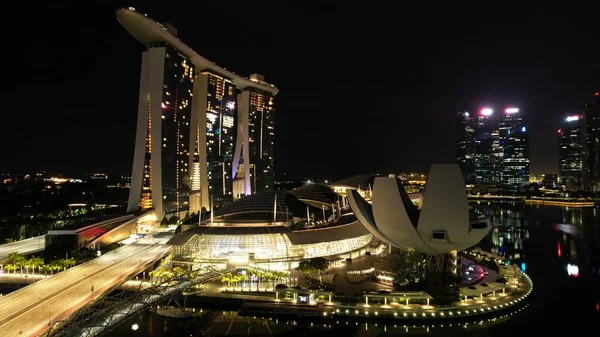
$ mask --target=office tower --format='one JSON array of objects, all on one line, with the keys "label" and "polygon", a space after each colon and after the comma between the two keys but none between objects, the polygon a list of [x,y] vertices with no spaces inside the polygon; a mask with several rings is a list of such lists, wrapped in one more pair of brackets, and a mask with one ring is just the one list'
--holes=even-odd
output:
[{"label": "office tower", "polygon": [[492,171],[491,182],[496,185],[500,185],[502,183],[503,171],[503,145],[504,143],[500,136],[500,129],[495,129],[491,131],[492,147]]},{"label": "office tower", "polygon": [[573,115],[566,118],[563,127],[558,130],[559,140],[559,170],[560,182],[569,190],[581,190],[583,187],[582,175],[583,171],[583,149],[585,133],[583,131],[582,118],[578,115]]},{"label": "office tower", "polygon": [[600,92],[596,92],[593,97],[593,102],[589,104],[584,105],[582,117],[583,119],[583,127],[584,135],[582,180],[583,180],[584,189],[596,192],[600,190]]},{"label": "office tower", "polygon": [[490,184],[492,181],[492,172],[493,168],[492,163],[492,138],[490,126],[489,127],[490,120],[493,110],[489,108],[482,109],[477,117],[475,128],[474,141],[474,160],[476,183],[480,185]]},{"label": "office tower", "polygon": [[501,120],[499,129],[501,145],[503,148],[503,169],[502,178],[504,187],[510,191],[519,191],[529,183],[529,140],[527,126],[523,121],[519,108],[506,108]]},{"label": "office tower", "polygon": [[[249,155],[244,163],[246,167],[256,166],[272,175],[274,122],[273,117],[273,98],[278,92],[277,87],[262,80],[245,78],[228,71],[203,58],[177,38],[177,30],[168,23],[160,24],[130,8],[117,10],[117,18],[126,30],[149,49],[143,52],[140,86],[137,127],[128,211],[133,212],[139,209],[154,209],[157,216],[180,217],[192,212],[231,201],[233,197],[233,182],[240,158],[241,147],[237,148],[237,143],[249,145],[249,110],[251,106],[251,92],[261,93],[266,99],[268,107],[258,126],[263,130],[272,130],[266,137],[261,133],[260,141],[267,142],[268,147],[261,147],[261,155],[256,159]],[[244,182],[245,195],[253,192],[249,180]],[[270,160],[267,166],[257,160],[264,158]],[[249,97],[238,104],[237,100],[245,95]]]},{"label": "office tower", "polygon": [[457,162],[460,167],[466,184],[475,184],[474,149],[474,144],[475,124],[473,116],[465,110],[459,110],[456,114],[456,130],[457,134],[456,147],[456,158]]}]

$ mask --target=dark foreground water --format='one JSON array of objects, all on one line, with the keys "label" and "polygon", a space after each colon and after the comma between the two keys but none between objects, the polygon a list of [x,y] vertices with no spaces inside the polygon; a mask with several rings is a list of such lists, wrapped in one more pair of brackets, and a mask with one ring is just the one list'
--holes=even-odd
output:
[{"label": "dark foreground water", "polygon": [[600,336],[600,209],[583,209],[528,207],[512,204],[482,204],[472,205],[479,211],[489,215],[494,226],[488,237],[480,244],[482,248],[507,257],[512,264],[517,264],[529,274],[534,283],[534,291],[527,301],[526,307],[514,309],[507,317],[490,317],[493,321],[477,322],[427,322],[426,326],[413,326],[413,322],[392,321],[332,319],[306,319],[294,321],[283,318],[245,318],[229,312],[213,311],[201,318],[182,320],[167,319],[148,311],[127,321],[108,335],[114,337],[151,337],[247,335],[265,335],[298,336],[315,335],[348,336],[428,335],[451,336],[552,336],[558,334]]}]

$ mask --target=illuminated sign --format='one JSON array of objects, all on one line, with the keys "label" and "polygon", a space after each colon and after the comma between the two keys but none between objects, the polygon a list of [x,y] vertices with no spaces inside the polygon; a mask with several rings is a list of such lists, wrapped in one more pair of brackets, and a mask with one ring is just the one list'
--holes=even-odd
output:
[{"label": "illuminated sign", "polygon": [[577,115],[573,115],[575,116],[568,116],[565,120],[568,122],[575,121],[579,120],[579,116]]},{"label": "illuminated sign", "polygon": [[493,110],[489,108],[485,108],[481,110],[481,115],[485,116],[489,116],[492,115],[493,111]]},{"label": "illuminated sign", "polygon": [[507,108],[506,110],[505,108],[505,113],[510,114],[514,113],[518,113],[519,111],[519,109],[517,108]]}]

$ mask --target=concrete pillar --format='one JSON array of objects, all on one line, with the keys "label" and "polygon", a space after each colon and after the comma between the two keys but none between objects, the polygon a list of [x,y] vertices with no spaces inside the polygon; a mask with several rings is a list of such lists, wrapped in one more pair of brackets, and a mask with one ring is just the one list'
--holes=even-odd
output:
[{"label": "concrete pillar", "polygon": [[482,294],[481,292],[480,295],[480,301],[483,301]]},{"label": "concrete pillar", "polygon": [[410,305],[409,304],[409,298],[406,298],[406,306]]},{"label": "concrete pillar", "polygon": [[365,296],[365,305],[368,305],[368,296]]},{"label": "concrete pillar", "polygon": [[384,298],[384,305],[387,305],[387,298]]},{"label": "concrete pillar", "polygon": [[427,298],[427,306],[431,305],[430,304],[430,300],[431,299]]},{"label": "concrete pillar", "polygon": [[495,297],[495,289],[493,292],[493,297]]},{"label": "concrete pillar", "polygon": [[503,293],[504,295],[505,293],[505,288],[502,289]]},{"label": "concrete pillar", "polygon": [[329,294],[329,301],[330,303],[332,299],[332,295],[330,294]]},{"label": "concrete pillar", "polygon": [[279,297],[279,292],[276,292],[276,298],[278,301]]}]

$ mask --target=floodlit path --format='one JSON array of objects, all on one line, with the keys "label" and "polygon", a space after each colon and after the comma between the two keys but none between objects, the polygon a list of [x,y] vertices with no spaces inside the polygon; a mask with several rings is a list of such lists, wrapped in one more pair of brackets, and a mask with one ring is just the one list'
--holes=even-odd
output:
[{"label": "floodlit path", "polygon": [[18,252],[21,254],[26,254],[41,251],[45,249],[45,235],[40,236],[0,245],[0,261],[8,258],[8,255],[13,252]]},{"label": "floodlit path", "polygon": [[72,268],[18,290],[0,299],[0,333],[1,337],[26,336],[37,336],[47,330],[55,321],[64,319],[80,308],[129,276],[142,270],[167,254],[170,250],[171,246],[142,244],[132,244],[115,250],[84,264]]}]

